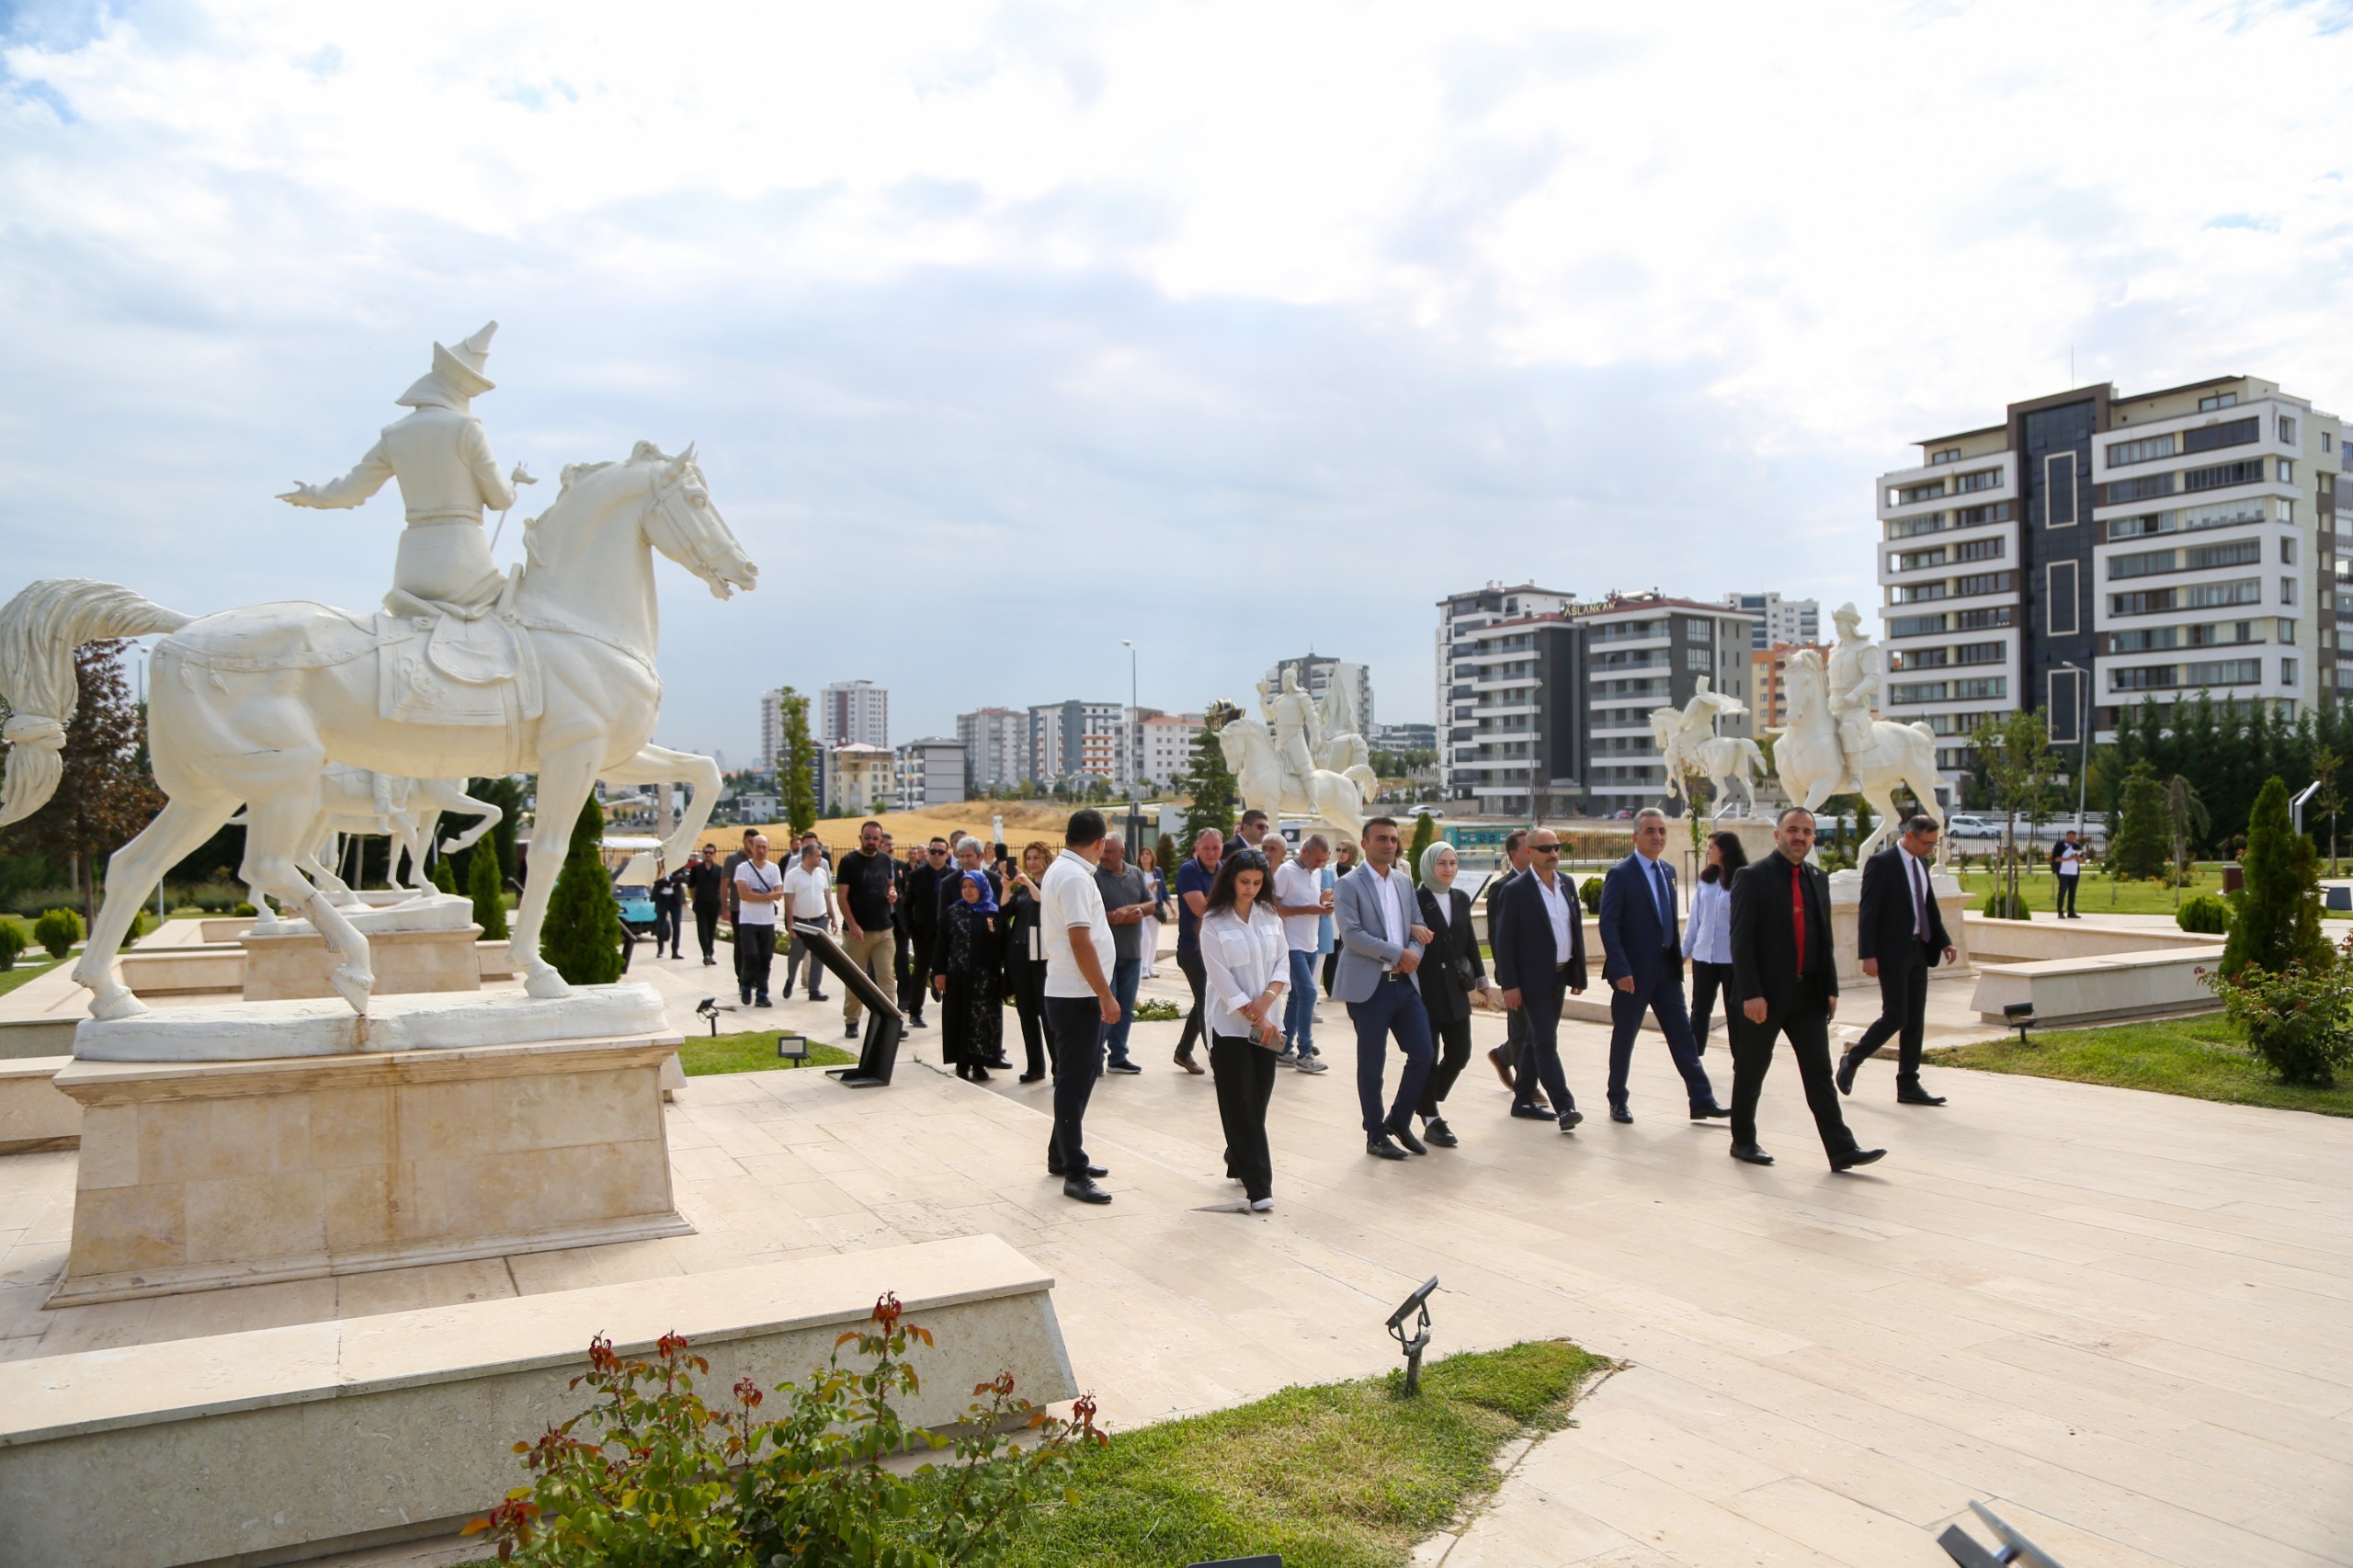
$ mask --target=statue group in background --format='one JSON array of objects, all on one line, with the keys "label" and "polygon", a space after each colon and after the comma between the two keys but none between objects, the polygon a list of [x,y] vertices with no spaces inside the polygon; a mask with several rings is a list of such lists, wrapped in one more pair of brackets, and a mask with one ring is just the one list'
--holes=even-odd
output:
[{"label": "statue group in background", "polygon": [[1245,808],[1266,811],[1271,817],[1302,816],[1333,825],[1353,839],[1360,833],[1367,801],[1378,792],[1378,780],[1370,766],[1370,753],[1342,684],[1334,681],[1321,705],[1299,684],[1295,669],[1285,668],[1278,684],[1262,681],[1257,686],[1263,721],[1234,715],[1217,727],[1220,743]]},{"label": "statue group in background", "polygon": [[1680,710],[1668,706],[1652,710],[1649,719],[1665,767],[1668,797],[1686,799],[1687,810],[1696,809],[1685,790],[1688,774],[1697,773],[1708,778],[1712,786],[1716,819],[1746,820],[1756,810],[1755,775],[1766,769],[1762,750],[1747,737],[1718,735],[1714,728],[1718,720],[1747,714],[1746,707],[1731,695],[1711,689],[1707,676],[1698,677],[1694,695]]},{"label": "statue group in background", "polygon": [[1881,651],[1860,630],[1860,615],[1850,602],[1833,613],[1839,638],[1826,661],[1819,651],[1805,648],[1790,655],[1785,675],[1788,722],[1775,744],[1774,767],[1791,802],[1815,811],[1833,795],[1859,792],[1878,815],[1877,826],[1855,852],[1859,865],[1888,841],[1900,821],[1893,799],[1893,788],[1901,783],[1941,827],[1934,734],[1927,725],[1874,719],[1871,711],[1881,691],[1883,665]]}]

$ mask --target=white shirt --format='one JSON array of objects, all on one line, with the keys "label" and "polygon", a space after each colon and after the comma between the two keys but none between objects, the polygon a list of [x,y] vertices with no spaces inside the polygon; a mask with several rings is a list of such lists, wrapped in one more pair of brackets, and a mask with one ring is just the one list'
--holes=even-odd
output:
[{"label": "white shirt", "polygon": [[1687,958],[1699,961],[1721,964],[1730,964],[1729,928],[1730,897],[1728,888],[1722,880],[1715,881],[1701,881],[1695,885],[1691,911],[1683,931],[1682,950]]},{"label": "white shirt", "polygon": [[2060,857],[2056,869],[2058,876],[2074,877],[2080,875],[2082,853],[2081,846],[2068,845],[2063,842],[2059,848]]},{"label": "white shirt", "polygon": [[1533,877],[1543,900],[1555,938],[1557,965],[1568,963],[1573,955],[1571,916],[1567,902],[1567,882],[1557,875],[1549,885],[1540,874]]},{"label": "white shirt", "polygon": [[1096,867],[1074,851],[1065,847],[1049,868],[1040,886],[1040,926],[1048,968],[1044,994],[1051,998],[1091,997],[1096,994],[1076,962],[1073,949],[1072,927],[1086,926],[1101,973],[1107,985],[1115,965],[1113,935],[1095,874]]},{"label": "white shirt", "polygon": [[[1923,903],[1925,897],[1933,896],[1930,879],[1931,862],[1915,856],[1899,843],[1898,849],[1904,868],[1908,899],[1914,916],[1913,931],[1916,933],[1929,928]],[[2073,874],[2071,868],[2066,874]]]},{"label": "white shirt", "polygon": [[[761,892],[774,892],[783,885],[783,879],[773,861],[761,867],[747,859],[736,867],[733,880],[739,890],[747,889]],[[739,896],[735,915],[736,925],[774,926],[779,921],[779,903],[772,902],[751,902]]]},{"label": "white shirt", "polygon": [[1254,1027],[1242,1009],[1268,991],[1282,992],[1288,971],[1289,922],[1302,917],[1279,917],[1263,902],[1255,903],[1247,924],[1236,917],[1231,909],[1221,910],[1202,921],[1200,952],[1204,969],[1210,1029],[1213,1036],[1250,1037]]},{"label": "white shirt", "polygon": [[828,912],[826,899],[832,886],[832,874],[821,860],[813,867],[805,867],[797,862],[786,872],[783,882],[789,908],[794,920],[824,920]]},{"label": "white shirt", "polygon": [[[1288,861],[1275,871],[1273,898],[1277,903],[1292,906],[1319,904],[1324,885],[1319,872],[1306,869],[1295,861]],[[1319,950],[1323,916],[1318,913],[1302,915],[1280,916],[1289,950],[1313,952]]]},{"label": "white shirt", "polygon": [[[1382,915],[1385,938],[1391,945],[1403,949],[1408,944],[1407,922],[1401,908],[1397,880],[1399,874],[1392,866],[1390,871],[1379,876],[1378,901]],[[1385,966],[1385,970],[1393,971],[1396,966],[1393,962]]]}]

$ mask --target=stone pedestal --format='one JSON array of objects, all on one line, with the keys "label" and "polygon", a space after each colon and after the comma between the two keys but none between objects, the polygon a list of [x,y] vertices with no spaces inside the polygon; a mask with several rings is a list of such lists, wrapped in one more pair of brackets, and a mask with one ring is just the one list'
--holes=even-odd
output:
[{"label": "stone pedestal", "polygon": [[[1867,988],[1875,995],[1877,982],[1862,973],[1858,949],[1859,911],[1862,872],[1844,869],[1829,876],[1834,945],[1842,993]],[[1935,972],[1938,979],[1975,973],[1964,918],[1967,903],[1957,878],[1939,867],[1932,872],[1930,885],[1957,958],[1953,966],[1939,966]]]},{"label": "stone pedestal", "polygon": [[[377,994],[472,991],[481,989],[482,967],[477,947],[482,928],[470,923],[460,927],[421,930],[372,930],[366,932]],[[302,923],[297,934],[249,934],[239,941],[244,951],[243,994],[250,1002],[334,997],[336,994],[328,977],[338,961],[322,938]]]},{"label": "stone pedestal", "polygon": [[81,1106],[82,1142],[69,1261],[51,1307],[642,1239],[691,1231],[674,1209],[658,1078],[680,1040],[666,1031],[638,1036],[243,1061],[142,1062],[78,1060],[56,1074],[54,1087]]}]

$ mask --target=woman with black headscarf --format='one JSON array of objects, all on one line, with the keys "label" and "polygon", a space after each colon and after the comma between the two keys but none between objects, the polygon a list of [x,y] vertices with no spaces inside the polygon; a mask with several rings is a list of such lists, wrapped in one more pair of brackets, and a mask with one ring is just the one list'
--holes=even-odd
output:
[{"label": "woman with black headscarf", "polygon": [[934,990],[941,996],[942,1059],[955,1065],[958,1077],[981,1084],[990,1080],[988,1066],[1002,1054],[1003,918],[985,871],[967,870],[961,875],[957,900],[947,907],[936,943]]}]

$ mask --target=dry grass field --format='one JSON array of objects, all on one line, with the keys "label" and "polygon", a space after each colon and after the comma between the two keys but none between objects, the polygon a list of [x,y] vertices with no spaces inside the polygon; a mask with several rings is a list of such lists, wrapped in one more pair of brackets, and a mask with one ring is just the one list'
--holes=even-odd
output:
[{"label": "dry grass field", "polygon": [[[993,813],[1004,817],[1006,839],[1016,847],[1036,838],[1058,846],[1072,807],[1062,803],[977,801],[915,812],[883,812],[873,816],[895,839],[900,848],[937,835],[952,837],[969,833],[987,842],[991,837]],[[820,838],[835,855],[856,847],[862,818],[821,819],[813,826]],[[704,840],[731,849],[743,830],[733,826],[715,826],[706,831]],[[783,824],[769,824],[759,828],[775,843],[781,843],[788,830]]]}]

